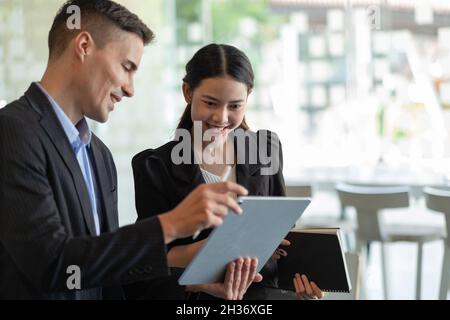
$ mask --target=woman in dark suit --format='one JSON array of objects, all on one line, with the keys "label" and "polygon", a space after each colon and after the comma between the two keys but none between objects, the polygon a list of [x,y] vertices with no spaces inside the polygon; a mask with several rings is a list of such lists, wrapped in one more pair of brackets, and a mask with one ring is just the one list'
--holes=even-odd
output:
[{"label": "woman in dark suit", "polygon": [[[234,181],[248,189],[249,195],[264,196],[285,196],[285,186],[282,171],[282,153],[280,144],[275,134],[267,131],[251,132],[245,120],[245,115],[247,100],[253,88],[254,75],[250,61],[243,52],[232,46],[212,44],[199,50],[186,66],[186,75],[183,81],[183,92],[187,105],[178,126],[177,135],[185,137],[182,141],[171,141],[161,147],[144,151],[135,156],[133,160],[133,167],[135,183],[136,205],[139,219],[145,219],[174,208],[193,190],[201,184],[222,181]],[[204,242],[212,230],[204,230],[196,239],[188,238],[173,241],[168,247],[168,258],[172,264],[181,268],[185,267]],[[262,269],[263,281],[251,285],[244,297],[246,299],[268,299],[267,289],[277,287],[277,257],[275,253]],[[322,291],[305,277],[297,275],[293,280],[299,297],[322,298]],[[179,298],[183,296],[183,288],[175,283],[179,274],[175,273],[163,282],[159,294],[167,298]],[[270,150],[269,161],[263,160],[262,149]],[[246,134],[244,139],[239,138],[238,132]],[[208,298],[204,293],[196,298]]]}]

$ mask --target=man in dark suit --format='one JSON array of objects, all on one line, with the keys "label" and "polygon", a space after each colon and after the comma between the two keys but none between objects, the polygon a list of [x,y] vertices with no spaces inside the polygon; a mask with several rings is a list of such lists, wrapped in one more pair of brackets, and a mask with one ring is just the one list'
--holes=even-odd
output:
[{"label": "man in dark suit", "polygon": [[[116,104],[124,97],[134,96],[133,78],[141,59],[144,46],[152,40],[153,34],[141,20],[122,6],[108,0],[74,0],[66,3],[57,14],[49,34],[50,59],[41,82],[32,84],[23,96],[0,111],[0,299],[88,299],[121,298],[121,285],[168,275],[165,245],[178,238],[192,235],[198,230],[219,225],[229,208],[239,212],[238,204],[226,194],[232,192],[246,195],[246,189],[234,184],[217,184],[211,187],[203,186],[195,190],[175,209],[131,226],[118,229],[116,169],[110,151],[89,129],[86,118],[104,123]],[[228,281],[218,285],[226,297],[238,281],[250,283],[255,279],[255,266],[247,270],[230,263]],[[68,28],[67,20],[74,5],[81,10],[81,26],[77,29]]]}]

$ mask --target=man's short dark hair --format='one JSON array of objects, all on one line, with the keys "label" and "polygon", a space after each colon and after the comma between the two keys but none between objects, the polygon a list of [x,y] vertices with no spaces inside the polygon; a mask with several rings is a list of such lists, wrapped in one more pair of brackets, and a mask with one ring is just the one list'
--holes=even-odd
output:
[{"label": "man's short dark hair", "polygon": [[[153,33],[137,16],[121,5],[109,0],[69,0],[59,10],[55,18],[49,34],[48,42],[50,55],[50,59],[60,56],[67,47],[70,41],[83,31],[89,32],[93,38],[97,46],[101,48],[105,46],[108,42],[114,39],[118,35],[114,31],[114,27],[139,35],[145,46],[152,41],[154,37]],[[69,6],[76,6],[80,9],[81,17],[81,29],[68,29],[67,22],[74,12],[68,11]]]}]

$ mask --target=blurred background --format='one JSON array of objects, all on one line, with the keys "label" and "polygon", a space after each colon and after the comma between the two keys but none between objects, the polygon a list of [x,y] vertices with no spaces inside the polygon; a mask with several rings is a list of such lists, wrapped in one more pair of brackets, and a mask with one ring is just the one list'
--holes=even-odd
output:
[{"label": "blurred background", "polygon": [[[110,148],[114,156],[119,174],[119,208],[121,225],[133,223],[136,219],[131,161],[133,155],[145,149],[158,147],[172,138],[177,121],[185,107],[181,92],[185,64],[200,47],[211,42],[232,44],[246,52],[252,62],[256,76],[255,89],[250,98],[247,119],[252,129],[269,129],[278,133],[283,144],[285,179],[290,186],[311,186],[315,200],[306,215],[347,219],[355,218],[357,211],[348,210],[347,217],[343,216],[341,203],[335,189],[335,183],[342,181],[374,185],[405,185],[411,187],[412,202],[408,212],[395,212],[388,214],[387,223],[403,222],[445,228],[445,216],[428,210],[421,190],[425,185],[444,186],[450,183],[450,147],[449,140],[450,106],[450,0],[245,0],[117,0],[138,14],[156,34],[156,41],[147,48],[135,80],[136,96],[120,104],[106,125],[91,124],[92,128]],[[0,107],[22,95],[32,81],[40,80],[47,62],[47,35],[56,12],[64,1],[58,0],[0,0]],[[405,244],[390,245],[390,298],[411,299],[416,297],[414,291],[416,247]],[[427,244],[423,260],[422,298],[436,300],[441,282],[441,266],[445,244],[441,241]],[[375,244],[370,251],[365,275],[367,289],[364,298],[383,298],[378,261],[380,257]]]}]

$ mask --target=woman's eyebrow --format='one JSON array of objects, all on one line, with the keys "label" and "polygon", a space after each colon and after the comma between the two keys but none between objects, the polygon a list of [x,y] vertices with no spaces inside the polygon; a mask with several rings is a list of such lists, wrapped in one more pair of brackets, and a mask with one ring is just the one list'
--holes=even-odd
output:
[{"label": "woman's eyebrow", "polygon": [[[207,95],[202,95],[202,98],[205,98],[211,100],[215,102],[219,102],[220,100],[211,96]],[[244,102],[244,99],[238,99],[240,100],[235,100],[228,102],[231,103],[240,103]]]},{"label": "woman's eyebrow", "polygon": [[220,100],[218,99],[208,95],[202,95],[203,99],[204,98],[218,102]]}]

